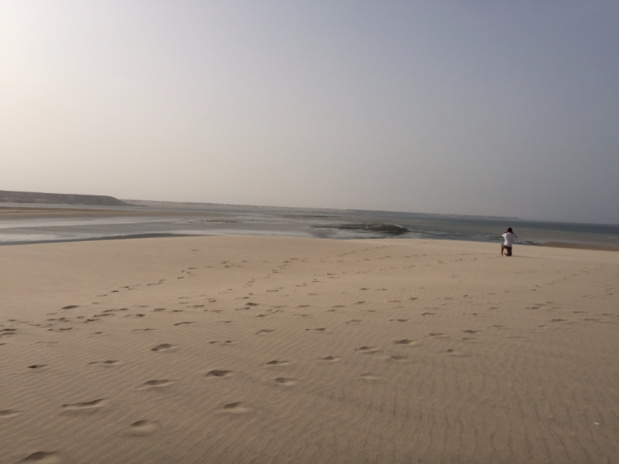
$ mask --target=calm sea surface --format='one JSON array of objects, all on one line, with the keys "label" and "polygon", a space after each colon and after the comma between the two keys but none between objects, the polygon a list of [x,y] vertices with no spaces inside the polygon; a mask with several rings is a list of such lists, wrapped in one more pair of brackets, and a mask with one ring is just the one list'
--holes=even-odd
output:
[{"label": "calm sea surface", "polygon": [[272,235],[345,239],[368,238],[420,238],[461,240],[499,243],[501,235],[507,227],[512,227],[523,245],[568,244],[619,247],[619,225],[579,224],[525,221],[512,219],[459,217],[389,212],[215,205],[150,202],[132,202],[134,206],[122,209],[122,216],[116,213],[120,210],[101,207],[69,207],[76,210],[88,209],[88,217],[56,215],[53,210],[67,205],[32,205],[0,204],[0,207],[31,207],[50,209],[49,217],[26,218],[0,217],[0,245],[26,243],[92,240],[137,237],[180,235]]}]

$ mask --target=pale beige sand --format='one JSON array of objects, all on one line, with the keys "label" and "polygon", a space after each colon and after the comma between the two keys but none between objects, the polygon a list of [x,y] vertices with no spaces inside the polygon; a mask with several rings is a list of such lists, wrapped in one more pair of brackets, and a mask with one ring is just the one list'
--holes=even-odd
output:
[{"label": "pale beige sand", "polygon": [[129,240],[0,247],[0,463],[337,463],[619,463],[619,253],[517,246],[513,258],[499,257],[499,245],[463,242],[402,240],[347,241],[254,237],[206,237]]}]

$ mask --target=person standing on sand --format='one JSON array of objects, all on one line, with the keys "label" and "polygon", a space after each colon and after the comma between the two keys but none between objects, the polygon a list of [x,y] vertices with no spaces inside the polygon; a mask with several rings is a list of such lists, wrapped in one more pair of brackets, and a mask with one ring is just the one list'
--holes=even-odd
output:
[{"label": "person standing on sand", "polygon": [[518,236],[514,233],[511,227],[506,230],[506,232],[502,236],[504,240],[503,244],[501,246],[501,255],[502,257],[505,251],[505,256],[512,256],[512,248],[514,241]]}]

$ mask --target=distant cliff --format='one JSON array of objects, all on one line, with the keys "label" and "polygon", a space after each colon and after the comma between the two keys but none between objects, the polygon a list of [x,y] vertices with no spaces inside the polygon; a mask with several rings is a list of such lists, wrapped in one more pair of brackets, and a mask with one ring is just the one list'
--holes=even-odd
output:
[{"label": "distant cliff", "polygon": [[28,192],[6,191],[0,190],[0,202],[17,203],[55,204],[80,205],[105,206],[128,206],[128,204],[111,196],[93,195],[63,194],[44,193],[34,192]]}]

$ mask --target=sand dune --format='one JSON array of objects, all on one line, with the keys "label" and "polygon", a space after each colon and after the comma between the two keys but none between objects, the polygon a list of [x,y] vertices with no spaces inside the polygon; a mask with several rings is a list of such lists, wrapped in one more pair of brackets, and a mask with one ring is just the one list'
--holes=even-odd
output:
[{"label": "sand dune", "polygon": [[415,463],[613,463],[619,455],[619,310],[617,306],[619,253],[518,246],[514,258],[499,257],[499,247],[493,244],[418,240],[339,241],[264,237],[199,237],[66,243],[0,247],[0,463]]}]

